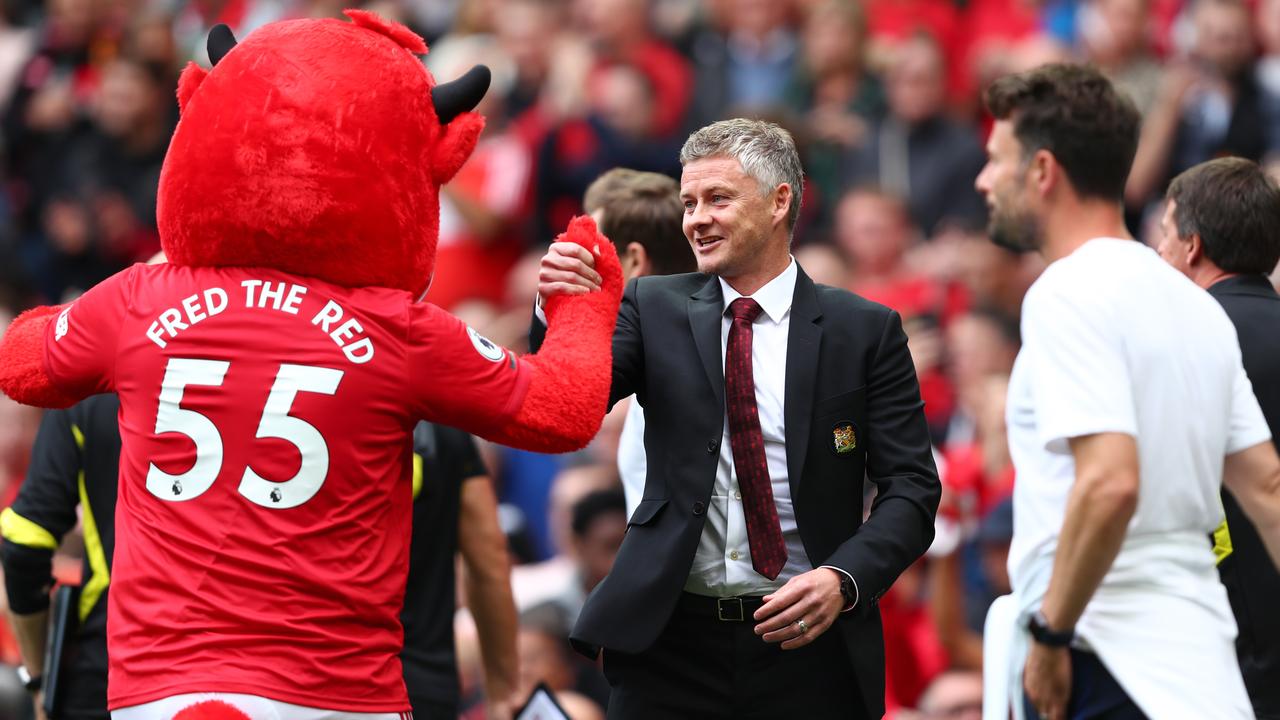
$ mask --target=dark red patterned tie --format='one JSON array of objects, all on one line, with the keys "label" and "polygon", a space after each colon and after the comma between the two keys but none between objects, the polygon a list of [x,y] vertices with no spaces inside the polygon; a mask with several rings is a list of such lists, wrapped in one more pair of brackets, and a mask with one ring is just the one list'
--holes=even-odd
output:
[{"label": "dark red patterned tie", "polygon": [[732,452],[743,504],[753,569],[771,580],[776,579],[786,563],[787,553],[772,491],[755,393],[752,357],[752,324],[763,310],[754,299],[743,297],[733,301],[729,308],[733,319],[727,342],[725,372],[726,399]]}]

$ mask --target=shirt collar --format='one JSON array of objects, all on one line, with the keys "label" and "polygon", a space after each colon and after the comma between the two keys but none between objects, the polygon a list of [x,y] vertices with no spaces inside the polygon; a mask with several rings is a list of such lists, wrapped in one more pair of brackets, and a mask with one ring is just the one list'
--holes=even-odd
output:
[{"label": "shirt collar", "polygon": [[1277,293],[1268,276],[1261,274],[1239,274],[1220,280],[1208,288],[1209,294],[1250,294],[1264,296],[1275,296]]},{"label": "shirt collar", "polygon": [[[750,296],[757,301],[765,314],[775,324],[781,321],[792,305],[798,274],[798,267],[792,256],[786,269]],[[717,278],[720,284],[725,308],[742,295],[735,290],[722,278]]]}]

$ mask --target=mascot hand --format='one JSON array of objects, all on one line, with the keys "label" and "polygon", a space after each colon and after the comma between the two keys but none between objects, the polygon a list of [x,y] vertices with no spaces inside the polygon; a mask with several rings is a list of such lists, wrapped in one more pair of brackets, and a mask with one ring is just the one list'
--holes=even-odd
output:
[{"label": "mascot hand", "polygon": [[612,242],[602,235],[589,217],[576,217],[557,241],[578,245],[590,251],[600,282],[598,291],[575,291],[571,294],[554,294],[543,304],[548,320],[547,336],[539,352],[524,359],[535,370],[528,393],[515,420],[494,439],[505,444],[543,452],[566,452],[584,447],[598,431],[607,408],[612,374],[612,337],[623,289],[621,266]]},{"label": "mascot hand", "polygon": [[24,404],[50,408],[61,408],[68,407],[81,399],[54,386],[44,371],[43,356],[46,331],[49,322],[55,323],[64,306],[45,306],[28,310],[17,317],[0,340],[0,391],[14,400]]},{"label": "mascot hand", "polygon": [[[578,276],[576,284],[560,283],[544,294],[544,308],[549,322],[556,316],[568,297],[588,294],[598,288],[607,297],[613,297],[616,315],[616,306],[620,301],[624,285],[620,262],[612,242],[599,232],[593,219],[588,216],[578,216],[571,221],[568,229],[557,237],[553,247],[572,248],[582,247],[587,253],[579,255],[587,265],[584,276]],[[547,258],[544,258],[542,276],[546,275]],[[540,276],[540,292],[545,284]]]}]

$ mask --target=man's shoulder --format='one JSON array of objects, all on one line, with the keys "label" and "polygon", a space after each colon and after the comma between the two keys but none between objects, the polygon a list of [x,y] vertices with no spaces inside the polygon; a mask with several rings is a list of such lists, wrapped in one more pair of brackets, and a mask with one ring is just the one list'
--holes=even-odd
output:
[{"label": "man's shoulder", "polygon": [[1231,319],[1238,325],[1242,322],[1264,322],[1273,323],[1280,322],[1280,295],[1270,284],[1269,280],[1248,281],[1237,278],[1213,285],[1209,289],[1209,294],[1220,303]]},{"label": "man's shoulder", "polygon": [[649,275],[637,278],[633,281],[637,288],[643,287],[646,292],[693,293],[698,291],[714,278],[712,274],[693,272],[664,275]]},{"label": "man's shoulder", "polygon": [[820,307],[825,314],[834,315],[843,319],[864,320],[883,322],[886,317],[897,312],[890,307],[867,299],[851,291],[841,288],[815,283],[813,287]]},{"label": "man's shoulder", "polygon": [[1212,298],[1218,302],[1235,331],[1236,339],[1240,346],[1245,367],[1254,383],[1260,400],[1266,392],[1266,388],[1259,388],[1260,383],[1265,384],[1264,379],[1280,379],[1280,365],[1276,361],[1280,356],[1280,336],[1274,329],[1280,325],[1280,295],[1274,296],[1239,294],[1215,294]]},{"label": "man's shoulder", "polygon": [[1070,254],[1048,264],[1030,287],[1024,300],[1024,306],[1049,303],[1051,298],[1073,305],[1095,302],[1106,305],[1127,294],[1141,292],[1142,283],[1134,283],[1136,279],[1161,276],[1162,286],[1177,278],[1165,271],[1176,272],[1137,241],[1098,238],[1088,242]]},{"label": "man's shoulder", "polygon": [[[709,283],[715,283],[715,276],[704,273],[684,273],[671,275],[653,275],[636,278],[631,282],[628,291],[640,306],[650,306],[656,303],[680,303],[706,289]],[[711,288],[717,292],[718,288]]]}]

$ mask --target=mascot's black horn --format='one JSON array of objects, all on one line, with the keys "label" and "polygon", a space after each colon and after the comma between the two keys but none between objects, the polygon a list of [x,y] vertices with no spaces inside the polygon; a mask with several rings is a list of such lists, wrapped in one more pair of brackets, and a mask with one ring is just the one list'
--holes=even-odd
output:
[{"label": "mascot's black horn", "polygon": [[214,26],[210,31],[207,42],[207,49],[211,65],[215,66],[236,46],[237,42],[230,28],[225,24],[220,23]]},{"label": "mascot's black horn", "polygon": [[491,80],[491,72],[486,65],[476,65],[462,76],[450,82],[436,85],[431,92],[432,101],[440,124],[445,125],[459,115],[475,108],[488,90]]}]

